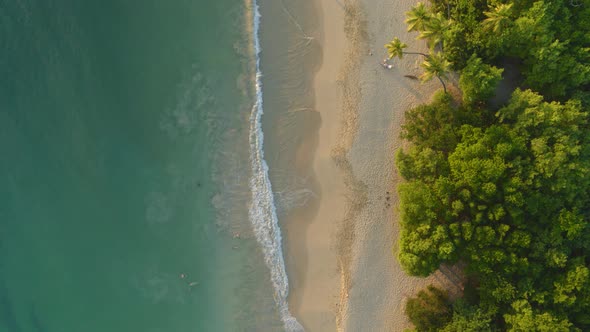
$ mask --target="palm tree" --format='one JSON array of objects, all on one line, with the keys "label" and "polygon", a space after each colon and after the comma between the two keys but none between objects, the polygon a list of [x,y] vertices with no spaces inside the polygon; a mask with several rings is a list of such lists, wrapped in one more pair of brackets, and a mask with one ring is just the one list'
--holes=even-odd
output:
[{"label": "palm tree", "polygon": [[442,78],[446,79],[446,76],[450,69],[451,63],[445,59],[441,53],[433,53],[427,54],[419,52],[407,52],[403,50],[407,48],[407,44],[401,42],[399,38],[395,37],[392,41],[384,45],[388,52],[389,59],[396,57],[402,59],[404,54],[415,54],[424,56],[425,60],[421,65],[426,71],[420,77],[422,81],[428,81],[436,76],[442,84],[445,93],[447,92],[445,83]]},{"label": "palm tree", "polygon": [[513,4],[512,3],[508,4],[500,4],[498,5],[490,11],[483,12],[487,18],[483,20],[484,29],[488,30],[492,30],[494,33],[498,33],[502,31],[510,25],[511,21],[510,17],[512,13],[512,8]]},{"label": "palm tree", "polygon": [[421,2],[418,2],[416,6],[411,9],[410,11],[406,12],[406,18],[405,22],[408,26],[408,32],[413,31],[419,31],[424,30],[426,23],[430,20],[431,16],[425,5]]},{"label": "palm tree", "polygon": [[435,15],[433,15],[429,21],[425,24],[425,28],[421,31],[418,37],[420,39],[428,39],[430,43],[430,47],[432,48],[441,42],[442,42],[444,33],[450,25],[450,21],[443,17],[443,16],[440,12]]},{"label": "palm tree", "polygon": [[445,94],[447,93],[446,86],[443,80],[447,78],[447,74],[450,69],[451,63],[445,59],[443,55],[439,52],[440,53],[431,53],[427,56],[425,60],[421,65],[425,70],[420,78],[423,82],[431,80],[433,77],[437,77],[442,85],[444,90]]},{"label": "palm tree", "polygon": [[407,48],[407,44],[401,42],[399,38],[395,37],[392,41],[384,45],[384,46],[387,50],[389,58],[390,59],[397,57],[401,59],[402,59],[403,55],[406,54],[417,54],[426,57],[429,55],[419,52],[408,52],[403,49]]}]

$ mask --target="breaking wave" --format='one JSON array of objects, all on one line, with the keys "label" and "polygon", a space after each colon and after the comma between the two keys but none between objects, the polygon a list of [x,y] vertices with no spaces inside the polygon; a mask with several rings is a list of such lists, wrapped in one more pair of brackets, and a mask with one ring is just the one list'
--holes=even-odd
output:
[{"label": "breaking wave", "polygon": [[252,199],[249,209],[249,218],[253,226],[255,235],[262,248],[266,264],[270,270],[271,279],[275,292],[274,298],[286,330],[290,332],[304,331],[302,325],[290,314],[288,306],[287,299],[289,289],[282,249],[282,239],[271,184],[268,173],[268,166],[264,159],[263,144],[264,137],[261,125],[261,117],[263,113],[262,90],[260,63],[259,55],[261,50],[259,36],[260,15],[257,3],[253,0],[252,7],[253,14],[252,25],[253,38],[256,61],[255,87],[256,99],[250,114],[250,130],[249,135],[251,167],[252,171],[250,182],[250,188],[252,192]]}]

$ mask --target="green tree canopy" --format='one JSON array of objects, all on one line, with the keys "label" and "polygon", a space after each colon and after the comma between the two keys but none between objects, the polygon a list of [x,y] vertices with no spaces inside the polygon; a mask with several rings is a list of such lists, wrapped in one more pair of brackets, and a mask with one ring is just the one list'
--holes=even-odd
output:
[{"label": "green tree canopy", "polygon": [[453,305],[453,314],[451,322],[446,325],[446,326],[439,331],[443,332],[490,332],[494,330],[492,326],[492,314],[481,308],[472,306],[462,300],[458,300]]},{"label": "green tree canopy", "polygon": [[486,17],[482,22],[486,30],[492,31],[495,33],[499,33],[507,28],[512,22],[511,18],[513,3],[509,3],[507,4],[498,4],[489,11],[485,11],[484,13]]},{"label": "green tree canopy", "polygon": [[[401,136],[411,142],[411,147],[397,152],[396,163],[405,182],[400,187],[401,236],[398,257],[403,268],[410,274],[424,276],[433,272],[442,264],[460,263],[465,266],[468,304],[461,306],[456,303],[444,322],[434,322],[438,331],[590,331],[590,7],[581,1],[557,0],[492,1],[488,0],[433,0],[429,18],[418,31],[432,46],[442,43],[443,54],[425,56],[423,79],[442,78],[449,67],[460,71],[459,85],[463,93],[463,104],[459,105],[437,96],[432,103],[408,111]],[[516,89],[507,105],[496,112],[487,109],[485,102],[493,94],[503,72],[499,67],[506,64],[506,77],[517,77],[515,84],[527,86],[530,90]]]},{"label": "green tree canopy", "polygon": [[420,30],[419,39],[428,39],[431,49],[437,45],[443,41],[443,38],[446,31],[450,26],[451,22],[444,17],[442,13],[438,13],[434,15],[424,24],[424,28]]},{"label": "green tree canopy", "polygon": [[482,59],[474,55],[468,60],[466,67],[462,70],[459,82],[460,88],[463,94],[463,101],[465,105],[473,105],[479,102],[484,102],[492,97],[498,84],[502,78],[502,74],[503,70],[487,64],[483,63]]},{"label": "green tree canopy", "polygon": [[426,290],[421,290],[416,297],[408,299],[406,306],[406,312],[408,316],[418,332],[432,332],[437,331],[439,327],[443,325],[451,319],[451,306],[446,292],[431,285],[429,285]]},{"label": "green tree canopy", "polygon": [[513,303],[512,305],[514,313],[505,315],[504,317],[508,326],[508,331],[515,332],[527,332],[531,331],[546,332],[569,332],[572,325],[567,319],[555,317],[553,314],[546,312],[541,312],[533,309],[529,303],[525,300],[520,300]]},{"label": "green tree canopy", "polygon": [[451,64],[444,56],[442,53],[431,53],[424,61],[421,65],[424,69],[424,73],[419,77],[423,81],[428,81],[435,77],[437,77],[442,85],[445,93],[447,92],[445,82],[444,84],[444,79],[446,79],[449,72]]},{"label": "green tree canopy", "polygon": [[[507,106],[498,112],[498,123],[485,128],[464,125],[460,126],[458,144],[448,153],[447,164],[442,153],[425,144],[428,140],[426,133],[417,131],[407,136],[418,143],[409,154],[399,153],[397,163],[409,181],[399,186],[402,231],[399,258],[402,265],[410,274],[427,275],[436,270],[442,262],[467,261],[469,271],[477,271],[482,300],[503,305],[507,311],[511,303],[524,298],[554,315],[563,316],[580,326],[590,323],[590,272],[586,266],[590,247],[590,232],[588,211],[590,180],[590,134],[587,115],[577,100],[564,103],[546,102],[535,92],[517,90]],[[419,124],[424,117],[409,118]],[[434,126],[433,135],[442,132]],[[404,127],[413,127],[414,123],[406,123]]]},{"label": "green tree canopy", "polygon": [[411,141],[418,147],[427,147],[437,151],[441,151],[447,153],[452,151],[458,142],[459,136],[455,128],[460,120],[460,113],[452,110],[451,101],[451,97],[447,94],[440,93],[435,95],[432,103],[428,104],[420,105],[406,112],[405,116],[406,120],[402,127],[401,138]]}]

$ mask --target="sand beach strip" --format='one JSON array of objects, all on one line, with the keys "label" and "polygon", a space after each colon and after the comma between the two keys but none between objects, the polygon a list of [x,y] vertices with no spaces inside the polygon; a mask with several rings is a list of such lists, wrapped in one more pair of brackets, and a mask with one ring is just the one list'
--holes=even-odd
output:
[{"label": "sand beach strip", "polygon": [[365,0],[316,0],[321,24],[318,38],[322,51],[322,63],[314,79],[315,108],[322,118],[313,167],[321,192],[316,214],[306,223],[299,243],[287,242],[287,250],[297,258],[297,252],[305,251],[306,260],[290,267],[290,275],[296,275],[297,287],[291,287],[290,305],[292,312],[308,331],[400,331],[410,326],[403,312],[404,301],[426,285],[433,283],[448,288],[454,287],[440,271],[428,278],[414,278],[406,275],[396,258],[399,237],[397,184],[401,180],[395,171],[394,158],[395,152],[402,144],[399,135],[404,112],[412,107],[429,101],[434,91],[440,88],[437,81],[422,84],[403,75],[420,75],[420,57],[408,55],[401,60],[392,60],[393,69],[384,68],[380,63],[386,55],[383,45],[397,35],[414,50],[427,51],[426,43],[415,39],[415,34],[406,33],[405,14],[417,1]]},{"label": "sand beach strip", "polygon": [[[321,122],[312,163],[314,176],[317,182],[319,201],[314,216],[301,210],[301,213],[292,213],[286,225],[288,234],[287,243],[287,253],[291,258],[287,268],[291,284],[289,302],[291,311],[308,331],[336,331],[336,307],[340,290],[340,276],[337,267],[336,235],[339,223],[344,217],[346,188],[343,175],[333,161],[331,150],[338,144],[341,125],[341,89],[338,81],[343,61],[342,52],[347,42],[343,31],[344,9],[336,0],[315,0],[315,4],[320,20],[316,38],[321,47],[322,60],[321,65],[314,78],[315,110],[320,114]],[[305,153],[314,153],[309,150]]]}]

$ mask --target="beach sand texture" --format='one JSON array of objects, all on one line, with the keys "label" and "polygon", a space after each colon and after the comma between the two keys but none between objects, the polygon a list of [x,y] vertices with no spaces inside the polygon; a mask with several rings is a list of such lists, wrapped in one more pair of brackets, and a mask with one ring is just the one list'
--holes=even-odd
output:
[{"label": "beach sand texture", "polygon": [[416,33],[406,33],[405,14],[417,1],[365,0],[317,0],[321,19],[319,38],[322,51],[322,64],[315,77],[315,107],[321,117],[321,127],[313,167],[321,192],[317,213],[302,232],[298,243],[287,239],[287,251],[297,263],[297,252],[305,251],[305,262],[290,265],[289,273],[291,278],[295,277],[297,287],[291,287],[290,309],[308,331],[400,331],[410,326],[403,312],[405,300],[430,283],[447,288],[452,292],[459,287],[451,271],[438,272],[428,278],[416,278],[405,275],[396,257],[399,237],[399,218],[397,185],[401,180],[394,167],[394,153],[402,144],[399,135],[404,112],[412,107],[429,101],[432,95],[441,86],[436,80],[422,85],[416,80],[407,79],[404,75],[420,75],[420,57],[412,55],[390,61],[395,66],[388,70],[379,64],[387,54],[382,46],[396,35],[406,42],[411,50],[427,51],[426,43],[415,39]]},{"label": "beach sand texture", "polygon": [[342,27],[345,12],[336,1],[318,1],[316,3],[316,9],[321,20],[314,36],[321,46],[321,65],[314,79],[313,89],[314,95],[314,108],[322,118],[315,149],[305,150],[313,156],[312,169],[317,183],[319,200],[316,201],[315,213],[310,215],[309,211],[293,212],[285,225],[287,229],[287,239],[288,271],[291,285],[290,296],[290,309],[308,331],[336,331],[336,305],[338,301],[340,280],[337,265],[337,254],[335,247],[338,221],[343,219],[346,189],[343,176],[333,161],[331,151],[340,134],[340,120],[341,106],[338,79],[342,63],[342,53],[346,45]]}]

